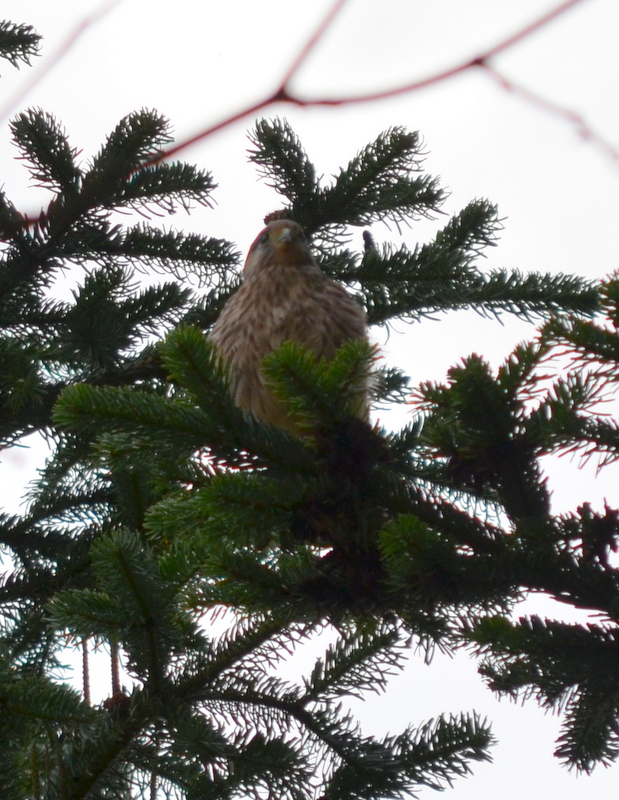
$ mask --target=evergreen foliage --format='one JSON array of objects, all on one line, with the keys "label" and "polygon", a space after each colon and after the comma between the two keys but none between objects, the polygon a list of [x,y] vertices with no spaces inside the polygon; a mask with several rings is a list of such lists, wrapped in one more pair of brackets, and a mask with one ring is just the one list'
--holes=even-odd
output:
[{"label": "evergreen foliage", "polygon": [[0,21],[0,57],[10,62],[13,66],[18,67],[20,62],[30,64],[30,59],[34,56],[38,54],[38,49],[41,38],[34,30],[31,26],[23,24],[17,24],[7,21]]},{"label": "evergreen foliage", "polygon": [[[36,220],[22,215],[3,192],[0,197],[0,320],[0,435],[7,446],[39,431],[53,448],[23,516],[0,516],[0,539],[6,558],[0,596],[1,796],[19,798],[236,797],[347,800],[403,797],[425,787],[442,788],[489,756],[490,727],[473,712],[439,718],[382,738],[365,735],[345,707],[346,698],[384,689],[414,643],[428,649],[470,645],[483,654],[481,670],[497,693],[534,695],[546,706],[566,711],[558,756],[585,771],[617,756],[619,574],[611,562],[619,531],[619,511],[594,512],[587,503],[566,517],[553,516],[539,458],[549,453],[576,450],[612,461],[619,450],[619,428],[596,410],[604,389],[617,381],[618,282],[611,278],[599,288],[573,276],[480,270],[479,257],[501,229],[496,208],[476,199],[414,251],[367,243],[363,253],[349,249],[348,227],[434,216],[445,197],[436,180],[423,173],[421,139],[399,128],[384,132],[325,186],[287,122],[261,120],[252,135],[251,160],[313,239],[322,267],[360,296],[374,325],[467,307],[496,316],[504,312],[543,322],[537,340],[517,347],[496,374],[475,354],[451,370],[445,384],[424,384],[413,392],[420,414],[399,433],[372,428],[355,416],[360,390],[372,372],[377,403],[409,401],[406,375],[377,365],[375,351],[364,343],[346,343],[328,364],[289,342],[266,359],[265,369],[279,398],[303,423],[303,436],[294,436],[243,414],[229,399],[225,369],[204,334],[237,284],[235,245],[218,238],[132,223],[130,212],[156,208],[160,214],[209,202],[215,184],[209,174],[187,164],[159,161],[170,135],[167,120],[145,109],[123,118],[88,165],[82,165],[59,122],[38,108],[13,119],[13,138],[34,180],[50,191],[50,203]],[[115,675],[104,703],[94,704],[62,678],[67,642],[110,648],[114,669],[122,661],[124,678]],[[582,627],[536,618],[513,620],[509,610],[526,590],[544,591],[566,603],[600,612],[603,620]],[[33,55],[37,37],[27,28],[5,24],[0,30],[0,54],[14,63]],[[282,678],[282,663],[320,635],[327,644],[311,670],[296,682]],[[549,359],[569,354],[583,367],[564,378],[549,378]],[[71,301],[57,299],[55,290],[61,275],[73,285]],[[216,615],[224,608],[232,621],[222,634]]]}]

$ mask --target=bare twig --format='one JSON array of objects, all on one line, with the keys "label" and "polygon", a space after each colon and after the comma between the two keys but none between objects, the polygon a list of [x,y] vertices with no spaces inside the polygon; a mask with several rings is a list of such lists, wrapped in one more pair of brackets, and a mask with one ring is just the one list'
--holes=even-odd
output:
[{"label": "bare twig", "polygon": [[470,69],[481,67],[505,88],[552,113],[560,116],[576,126],[580,135],[596,144],[616,159],[616,149],[589,127],[580,115],[540,97],[508,80],[490,63],[491,59],[518,44],[585,0],[567,0],[475,57],[423,79],[376,92],[357,95],[328,98],[304,98],[291,91],[290,84],[309,54],[330,27],[346,0],[336,0],[330,11],[287,70],[277,90],[263,99],[210,126],[159,154],[153,162],[173,157],[181,151],[238,121],[252,115],[277,102],[285,102],[305,107],[320,106],[335,106],[374,102],[414,92],[447,80]]},{"label": "bare twig", "polygon": [[82,666],[83,688],[83,692],[84,700],[87,705],[91,705],[90,678],[89,662],[88,641],[87,637],[82,638]]},{"label": "bare twig", "polygon": [[277,90],[272,94],[250,106],[201,131],[197,134],[168,149],[152,159],[151,164],[170,157],[230,125],[261,110],[266,107],[278,101],[289,102],[304,105],[304,101],[298,100],[288,93],[289,84],[307,58],[331,25],[337,15],[348,0],[337,0],[303,47],[287,70]]},{"label": "bare twig", "polygon": [[25,98],[35,86],[39,84],[67,54],[75,45],[87,30],[117,6],[122,0],[107,0],[92,13],[81,20],[70,32],[54,53],[41,65],[40,69],[34,71],[30,80],[25,81],[19,88],[0,109],[0,122],[4,122],[12,112],[14,108],[22,104]]},{"label": "bare twig", "polygon": [[283,88],[287,86],[323,36],[331,25],[337,15],[348,0],[337,0],[327,15],[294,60],[285,74],[280,86]]},{"label": "bare twig", "polygon": [[[584,2],[584,0],[567,0],[486,50],[482,54],[422,79],[373,93],[329,98],[305,98],[292,91],[290,85],[309,55],[324,36],[345,4],[347,0],[335,0],[330,10],[287,69],[277,89],[265,97],[211,125],[153,156],[147,164],[153,164],[172,158],[182,151],[241,120],[256,114],[266,108],[279,102],[292,104],[304,107],[349,105],[374,102],[410,93],[435,85],[472,69],[481,69],[499,83],[502,88],[545,110],[566,120],[576,127],[581,137],[595,144],[615,160],[619,160],[618,150],[591,128],[580,114],[554,103],[516,84],[504,76],[491,62],[494,57],[522,42],[572,8]],[[19,99],[23,97],[66,53],[87,28],[117,5],[121,0],[110,0],[80,23],[46,66],[46,70],[20,91]],[[21,225],[28,227],[40,221],[42,215],[31,218],[25,216]],[[9,105],[13,106],[16,100],[12,100]]]},{"label": "bare twig", "polygon": [[281,99],[277,93],[275,93],[249,107],[248,107],[184,140],[178,144],[172,147],[162,151],[148,161],[147,164],[153,164],[172,157],[181,151],[195,144],[213,134],[244,118],[253,114]]},{"label": "bare twig", "polygon": [[522,40],[529,37],[538,30],[554,20],[559,16],[573,7],[584,1],[582,0],[569,0],[552,9],[544,15],[527,25],[486,52],[483,60],[487,60],[518,43]]},{"label": "bare twig", "polygon": [[533,22],[528,24],[476,57],[420,80],[414,81],[401,86],[362,95],[310,100],[295,99],[294,101],[302,105],[340,105],[371,102],[410,93],[444,81],[473,68],[487,64],[490,59],[521,42],[568,10],[585,0],[569,0],[562,4]]},{"label": "bare twig", "polygon": [[110,640],[111,670],[112,692],[112,696],[114,697],[122,693],[120,678],[120,649],[117,641]]},{"label": "bare twig", "polygon": [[619,161],[619,150],[593,130],[583,117],[576,112],[553,102],[517,84],[486,62],[479,65],[484,68],[487,73],[499,83],[502,88],[521,97],[531,104],[538,106],[544,111],[565,120],[574,126],[582,139],[593,143],[615,161]]}]

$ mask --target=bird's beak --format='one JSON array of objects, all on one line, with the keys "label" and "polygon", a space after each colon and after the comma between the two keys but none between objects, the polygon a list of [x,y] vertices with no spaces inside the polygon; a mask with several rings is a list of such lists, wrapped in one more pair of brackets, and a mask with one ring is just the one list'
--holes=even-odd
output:
[{"label": "bird's beak", "polygon": [[288,227],[284,227],[281,232],[278,238],[280,243],[291,243],[293,236],[292,230]]}]

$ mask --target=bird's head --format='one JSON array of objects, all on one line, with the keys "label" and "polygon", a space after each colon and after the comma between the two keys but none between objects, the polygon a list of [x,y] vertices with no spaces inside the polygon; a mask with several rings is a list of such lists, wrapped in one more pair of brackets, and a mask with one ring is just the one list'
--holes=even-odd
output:
[{"label": "bird's head", "polygon": [[302,228],[299,224],[291,220],[282,219],[270,222],[263,230],[254,241],[248,253],[244,268],[245,279],[267,265],[272,266],[291,267],[315,263]]}]

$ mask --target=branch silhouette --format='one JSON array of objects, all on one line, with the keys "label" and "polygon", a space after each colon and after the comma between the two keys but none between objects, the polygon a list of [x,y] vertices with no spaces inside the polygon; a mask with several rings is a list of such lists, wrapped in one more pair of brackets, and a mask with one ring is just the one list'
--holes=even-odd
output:
[{"label": "branch silhouette", "polygon": [[592,142],[611,159],[619,162],[619,150],[588,125],[583,116],[573,110],[555,103],[528,89],[519,85],[494,68],[490,63],[484,62],[479,65],[505,90],[519,96],[529,103],[538,106],[544,111],[567,122],[575,128],[581,139]]},{"label": "branch silhouette", "polygon": [[0,122],[4,122],[12,111],[22,102],[32,89],[40,83],[53,69],[57,64],[61,62],[74,47],[86,32],[117,6],[122,0],[108,0],[82,19],[72,28],[56,50],[50,57],[48,61],[32,74],[31,78],[24,83],[6,102],[0,109]]},{"label": "branch silhouette", "polygon": [[[446,81],[469,70],[480,69],[503,89],[513,94],[572,125],[582,139],[591,142],[614,161],[619,161],[619,150],[589,125],[581,114],[545,98],[532,90],[522,87],[502,73],[492,62],[495,57],[519,44],[585,0],[567,0],[524,26],[476,56],[424,78],[375,92],[337,97],[304,97],[293,90],[291,84],[312,52],[324,37],[348,0],[336,0],[328,12],[288,67],[275,91],[249,105],[154,155],[145,165],[155,164],[172,158],[192,146],[241,120],[252,116],[278,103],[286,103],[302,107],[339,106],[376,102],[411,93]],[[36,85],[73,47],[82,35],[96,22],[116,7],[121,0],[107,0],[98,9],[75,26],[42,70],[15,95],[0,112],[0,119]],[[25,215],[20,227],[25,228],[38,224],[46,217],[44,211],[37,215]]]},{"label": "branch silhouette", "polygon": [[594,143],[615,160],[619,160],[619,151],[589,126],[581,115],[574,111],[545,99],[534,92],[519,86],[502,74],[491,62],[493,58],[518,44],[574,7],[584,2],[584,0],[567,0],[475,57],[423,79],[371,93],[329,98],[309,98],[296,94],[290,87],[291,82],[331,25],[347,0],[336,0],[331,9],[288,68],[278,87],[273,93],[170,147],[153,159],[152,163],[170,158],[219,131],[276,103],[287,103],[303,107],[324,106],[336,106],[375,102],[414,92],[445,81],[469,70],[481,68],[503,88],[521,97],[528,102],[575,125],[581,137]]}]

